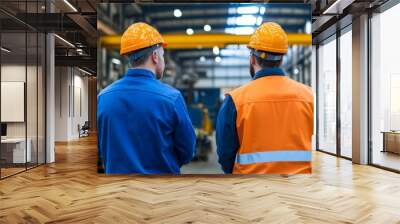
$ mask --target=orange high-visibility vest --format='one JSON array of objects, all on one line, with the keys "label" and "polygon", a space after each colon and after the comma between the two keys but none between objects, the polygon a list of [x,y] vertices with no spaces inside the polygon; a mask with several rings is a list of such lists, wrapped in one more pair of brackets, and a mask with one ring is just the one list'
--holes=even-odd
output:
[{"label": "orange high-visibility vest", "polygon": [[228,94],[231,95],[237,111],[236,126],[240,147],[237,153],[233,171],[234,174],[290,174],[311,173],[312,169],[311,162],[311,145],[313,130],[313,113],[314,103],[313,94],[310,88],[287,77],[283,76],[266,76],[258,78],[243,86],[236,89]]}]

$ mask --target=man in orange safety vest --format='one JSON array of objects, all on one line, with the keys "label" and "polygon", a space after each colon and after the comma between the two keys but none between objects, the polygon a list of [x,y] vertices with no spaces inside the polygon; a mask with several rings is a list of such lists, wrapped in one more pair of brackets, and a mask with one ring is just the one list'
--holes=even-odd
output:
[{"label": "man in orange safety vest", "polygon": [[217,151],[220,163],[225,173],[244,174],[298,174],[311,173],[312,169],[311,162],[312,158],[311,145],[313,130],[313,111],[314,105],[313,94],[310,88],[287,77],[280,67],[284,56],[288,49],[288,41],[286,32],[276,23],[269,22],[261,25],[251,37],[248,46],[251,52],[250,61],[250,71],[253,81],[228,93],[218,114],[216,135],[217,139]]}]

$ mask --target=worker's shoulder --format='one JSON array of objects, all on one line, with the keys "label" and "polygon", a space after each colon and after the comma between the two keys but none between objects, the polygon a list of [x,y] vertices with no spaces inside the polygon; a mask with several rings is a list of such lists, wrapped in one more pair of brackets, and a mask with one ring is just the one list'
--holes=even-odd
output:
[{"label": "worker's shoulder", "polygon": [[296,81],[288,77],[283,78],[273,77],[273,79],[269,78],[262,78],[254,80],[231,91],[226,95],[230,95],[236,103],[240,104],[246,101],[253,100],[260,97],[276,100],[289,99],[305,101],[312,103],[314,100],[314,96],[311,87]]},{"label": "worker's shoulder", "polygon": [[309,86],[292,79],[289,78],[288,80],[293,84],[293,88],[294,87],[298,90],[296,91],[300,91],[310,97],[313,97],[313,92],[311,87]]},{"label": "worker's shoulder", "polygon": [[314,95],[311,87],[297,81],[290,78],[286,79],[292,84],[287,85],[288,88],[286,93],[288,97],[289,96],[293,97],[296,99],[313,104],[314,102]]},{"label": "worker's shoulder", "polygon": [[231,95],[229,96],[233,97],[238,94],[239,94],[249,88],[250,88],[250,87],[252,83],[253,82],[248,82],[250,83],[247,83],[232,90],[227,93],[227,95]]},{"label": "worker's shoulder", "polygon": [[119,86],[122,81],[122,79],[121,79],[114,81],[114,82],[107,86],[102,90],[100,92],[98,95],[99,98],[108,93],[114,90]]},{"label": "worker's shoulder", "polygon": [[156,96],[163,99],[173,102],[179,97],[180,92],[176,89],[167,84],[163,83],[158,80],[153,80],[144,84],[142,81],[140,87],[133,85],[127,80],[121,79],[114,82],[101,91],[98,96],[100,98],[111,93],[116,93],[118,94],[122,91],[138,91]]},{"label": "worker's shoulder", "polygon": [[168,84],[160,82],[160,86],[161,94],[165,95],[168,99],[171,99],[174,103],[176,99],[181,95],[180,91],[173,87]]}]

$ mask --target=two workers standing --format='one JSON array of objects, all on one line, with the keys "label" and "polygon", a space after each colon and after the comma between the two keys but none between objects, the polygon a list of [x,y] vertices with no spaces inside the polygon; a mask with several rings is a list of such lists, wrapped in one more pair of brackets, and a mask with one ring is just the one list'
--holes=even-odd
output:
[{"label": "two workers standing", "polygon": [[[313,95],[310,88],[287,77],[280,67],[284,56],[289,48],[286,32],[276,23],[269,22],[261,25],[250,38],[248,46],[250,50],[250,74],[253,80],[227,94],[217,118],[216,137],[218,158],[224,172],[238,174],[290,174],[311,173],[311,142],[313,131]],[[179,91],[159,81],[162,77],[165,65],[163,54],[166,44],[157,30],[146,23],[134,23],[122,34],[120,54],[129,56],[131,67],[123,77],[106,88],[99,94],[97,111],[98,129],[98,145],[99,155],[104,164],[105,172],[109,174],[123,174],[132,173],[153,174],[180,173],[180,167],[191,161],[195,153],[195,134],[182,96]]]}]

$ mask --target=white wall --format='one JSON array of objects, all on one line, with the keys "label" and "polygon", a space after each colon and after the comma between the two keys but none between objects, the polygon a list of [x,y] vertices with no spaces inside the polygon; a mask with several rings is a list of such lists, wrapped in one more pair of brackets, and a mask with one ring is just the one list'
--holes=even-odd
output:
[{"label": "white wall", "polygon": [[82,126],[86,120],[87,122],[88,120],[88,78],[86,77],[80,76],[83,74],[78,71],[78,75],[76,74],[77,70],[75,70],[74,81],[73,86],[74,84],[74,93],[73,91],[74,96],[72,96],[74,100],[74,108],[72,108],[73,114],[72,112],[71,127],[72,128],[70,134],[73,138],[77,138],[79,137],[78,128],[77,129],[78,124]]},{"label": "white wall", "polygon": [[69,98],[68,94],[69,90],[68,90],[70,82],[69,72],[69,68],[65,67],[56,67],[55,70],[55,141],[67,141],[68,137],[68,123],[67,125],[69,114],[68,110],[69,108],[69,104],[68,102]]},{"label": "white wall", "polygon": [[78,69],[70,67],[56,67],[56,76],[55,107],[55,122],[56,124],[55,141],[70,141],[79,137],[78,128],[78,124],[83,125],[88,119],[88,78],[81,72]]}]

